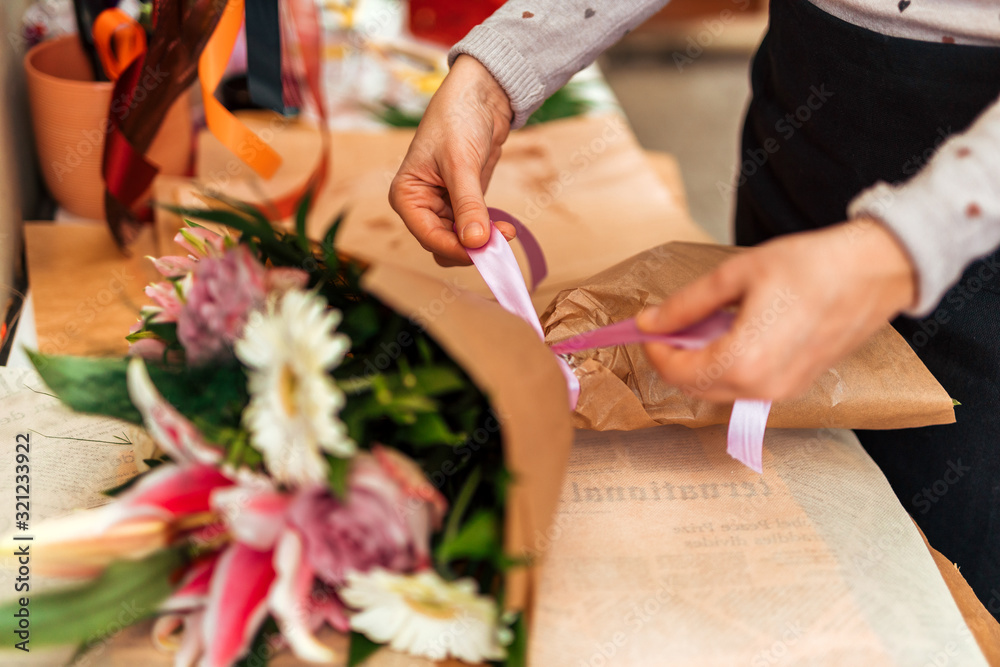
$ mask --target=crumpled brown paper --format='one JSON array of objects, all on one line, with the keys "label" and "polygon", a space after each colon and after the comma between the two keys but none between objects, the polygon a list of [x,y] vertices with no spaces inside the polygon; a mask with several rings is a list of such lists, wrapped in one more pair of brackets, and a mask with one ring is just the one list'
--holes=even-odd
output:
[{"label": "crumpled brown paper", "polygon": [[[803,397],[774,403],[768,423],[769,427],[891,429],[955,422],[953,401],[896,331],[887,325],[856,351],[820,377]],[[738,248],[675,242],[652,248],[559,293],[541,317],[549,344],[637,315],[647,305],[656,303],[738,252]],[[571,359],[581,382],[580,398],[574,418],[574,426],[595,430],[629,430],[661,424],[682,424],[692,428],[728,422],[732,404],[717,404],[695,399],[662,381],[644,355],[641,344],[579,352]],[[795,306],[795,294],[776,295],[776,311]],[[760,322],[760,335],[767,336],[766,323]],[[732,362],[720,357],[720,366]]]}]

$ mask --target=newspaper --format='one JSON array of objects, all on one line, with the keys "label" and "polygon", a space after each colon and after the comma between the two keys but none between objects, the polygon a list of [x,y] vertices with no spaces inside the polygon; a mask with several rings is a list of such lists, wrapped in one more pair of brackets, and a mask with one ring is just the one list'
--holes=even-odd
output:
[{"label": "newspaper", "polygon": [[764,475],[758,475],[726,456],[724,426],[694,429],[673,425],[631,432],[578,431],[554,524],[535,544],[545,555],[535,607],[530,663],[547,667],[590,667],[686,665],[709,667],[789,665],[944,665],[983,666],[987,664],[917,530],[881,474],[850,431],[769,429],[764,446]]},{"label": "newspaper", "polygon": [[[32,369],[0,368],[0,497],[10,500],[10,506],[0,513],[0,533],[6,533],[15,528],[13,507],[15,494],[16,474],[27,473],[29,492],[29,527],[46,519],[58,517],[77,509],[96,507],[111,500],[102,491],[123,483],[145,468],[142,459],[151,456],[153,444],[142,428],[115,419],[74,413],[51,394],[36,372]],[[18,471],[16,444],[20,435],[20,442],[29,442],[25,469]]]}]

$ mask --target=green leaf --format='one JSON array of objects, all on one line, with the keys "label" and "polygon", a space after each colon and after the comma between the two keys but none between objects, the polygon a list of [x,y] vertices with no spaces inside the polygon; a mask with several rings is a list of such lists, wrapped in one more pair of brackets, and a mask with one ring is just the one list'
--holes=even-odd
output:
[{"label": "green leaf", "polygon": [[371,303],[361,303],[346,311],[343,323],[339,328],[351,338],[352,346],[355,350],[380,332],[382,325],[380,321],[378,309]]},{"label": "green leaf", "polygon": [[418,113],[409,113],[393,105],[386,105],[383,109],[374,111],[374,114],[380,121],[392,127],[403,128],[417,128],[423,115]]},{"label": "green leaf", "polygon": [[[463,483],[462,487],[452,504],[444,531],[441,543],[443,545],[454,540],[460,531],[460,523],[482,479],[482,468],[477,465],[470,473]],[[437,553],[437,561],[440,565],[446,562],[440,555],[440,546]]]},{"label": "green leaf", "polygon": [[126,491],[138,482],[145,474],[140,474],[134,476],[122,484],[103,490],[101,494],[110,497],[115,497]]},{"label": "green leaf", "polygon": [[159,323],[149,322],[144,326],[144,330],[152,333],[169,345],[178,343],[177,326],[176,322],[164,323]]},{"label": "green leaf", "polygon": [[443,417],[437,412],[416,414],[414,423],[403,426],[398,437],[403,441],[416,446],[446,445],[456,447],[464,443],[467,438],[466,433],[456,433],[451,430]]},{"label": "green leaf", "polygon": [[126,381],[127,360],[45,355],[29,351],[28,355],[44,381],[67,406],[79,412],[99,414],[118,418],[134,423],[141,423],[141,416],[129,398]]},{"label": "green leaf", "polygon": [[255,636],[247,655],[235,663],[232,667],[266,667],[269,661],[269,658],[274,652],[273,648],[270,643],[271,637],[280,634],[279,628],[273,617],[268,617],[263,623]]},{"label": "green leaf", "polygon": [[348,667],[356,667],[364,662],[382,648],[382,645],[376,643],[359,633],[351,631],[350,636],[350,643],[348,661]]},{"label": "green leaf", "polygon": [[[97,579],[82,586],[51,592],[31,595],[28,607],[31,648],[84,643],[155,614],[159,605],[173,592],[172,576],[185,562],[179,550],[161,550],[139,561],[119,561],[109,566]],[[22,609],[18,599],[0,606],[0,633],[7,638],[17,637],[19,619],[15,615]],[[8,640],[3,646],[9,648],[12,642]]]},{"label": "green leaf", "polygon": [[456,535],[451,539],[443,542],[438,548],[436,556],[439,563],[446,563],[456,559],[465,558],[476,560],[490,560],[499,550],[499,526],[496,515],[491,510],[481,509],[476,512],[461,527]]},{"label": "green leaf", "polygon": [[298,206],[296,213],[296,236],[299,247],[305,252],[310,252],[309,241],[307,235],[307,224],[308,214],[311,207],[314,195],[313,190],[310,188],[304,195]]},{"label": "green leaf", "polygon": [[953,407],[957,406],[961,406],[962,404],[958,401],[956,399],[952,399],[953,403]]},{"label": "green leaf", "polygon": [[329,466],[328,479],[329,485],[335,496],[339,499],[345,499],[348,489],[348,475],[351,461],[348,459],[339,458],[328,456],[327,459]]},{"label": "green leaf", "polygon": [[190,208],[168,205],[164,205],[163,208],[181,217],[221,224],[231,227],[243,233],[248,233],[256,236],[263,232],[260,224],[244,215],[234,211],[218,209],[204,209]]},{"label": "green leaf", "polygon": [[574,84],[570,84],[558,90],[545,101],[540,108],[533,113],[525,123],[529,125],[538,124],[580,115],[586,111],[590,105],[587,101],[578,95],[574,88]]},{"label": "green leaf", "polygon": [[[336,237],[346,216],[345,212],[341,212],[335,219],[326,232],[322,241],[322,246],[325,252],[329,253],[334,251]],[[337,263],[332,263],[328,261],[332,269]]]},{"label": "green leaf", "polygon": [[526,667],[527,662],[528,629],[525,614],[519,614],[512,627],[513,635],[513,641],[507,648],[507,658],[505,663],[505,667]]},{"label": "green leaf", "polygon": [[[196,368],[163,367],[147,363],[147,368],[153,383],[166,400],[186,417],[201,427],[226,433],[238,428],[242,411],[248,401],[246,376],[237,362]],[[206,434],[214,442],[225,444],[223,440],[216,441],[213,436]],[[192,391],[192,387],[197,387],[199,391]]]}]

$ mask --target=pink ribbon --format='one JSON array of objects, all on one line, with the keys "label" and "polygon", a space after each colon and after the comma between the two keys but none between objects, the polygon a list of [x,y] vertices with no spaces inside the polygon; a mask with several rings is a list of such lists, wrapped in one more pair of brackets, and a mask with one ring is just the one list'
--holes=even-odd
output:
[{"label": "pink ribbon", "polygon": [[[570,399],[570,409],[576,409],[580,391],[579,381],[567,363],[560,355],[591,349],[643,342],[661,343],[684,349],[701,349],[728,331],[734,318],[731,312],[719,311],[701,322],[671,334],[654,334],[640,331],[634,319],[629,319],[572,337],[551,346],[567,383]],[[481,248],[468,250],[469,256],[500,305],[529,324],[544,342],[544,333],[530,298],[529,290],[509,244],[501,233],[491,233],[489,241]],[[734,402],[727,435],[727,453],[758,473],[762,473],[762,447],[771,401],[742,399]],[[515,227],[526,254],[531,272],[532,287],[536,286],[547,273],[545,260],[539,243],[521,222],[506,212],[490,207],[491,220],[508,222]]]}]

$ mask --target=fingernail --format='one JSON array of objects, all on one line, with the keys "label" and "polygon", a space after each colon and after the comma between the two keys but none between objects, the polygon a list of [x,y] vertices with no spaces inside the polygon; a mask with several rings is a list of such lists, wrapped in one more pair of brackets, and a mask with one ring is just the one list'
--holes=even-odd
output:
[{"label": "fingernail", "polygon": [[484,231],[483,226],[479,223],[472,223],[463,227],[461,234],[461,240],[464,244],[465,241],[472,240],[483,235]]}]

